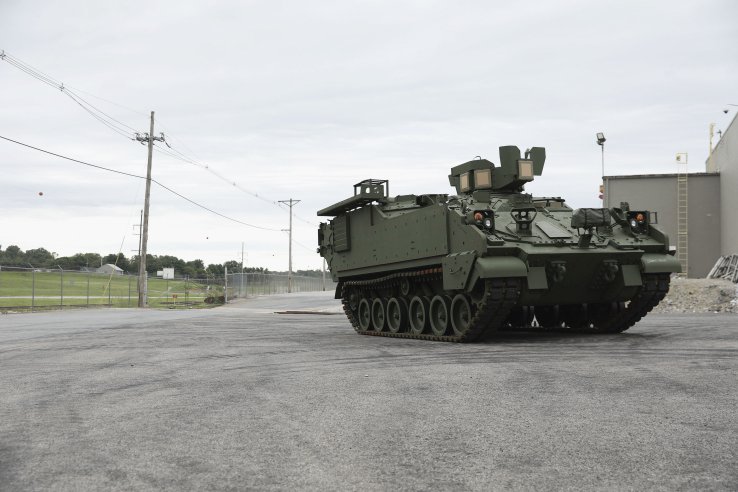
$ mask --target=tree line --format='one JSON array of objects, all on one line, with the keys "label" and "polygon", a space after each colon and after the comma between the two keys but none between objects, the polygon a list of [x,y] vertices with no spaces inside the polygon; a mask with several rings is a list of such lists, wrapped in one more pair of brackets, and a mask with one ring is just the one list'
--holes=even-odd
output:
[{"label": "tree line", "polygon": [[[77,270],[98,268],[105,264],[112,264],[131,274],[138,274],[139,268],[139,255],[128,257],[122,254],[113,253],[104,256],[97,253],[80,253],[70,256],[60,256],[43,248],[30,249],[25,251],[15,245],[10,245],[4,251],[0,244],[0,266],[50,269]],[[208,276],[222,276],[227,268],[229,273],[238,273],[240,269],[240,262],[233,260],[220,264],[210,264],[206,266],[202,260],[198,259],[189,261],[170,255],[156,255],[146,254],[146,269],[149,275],[153,275],[164,268],[174,268],[177,276],[187,276],[193,278],[204,278]],[[262,267],[244,267],[243,273],[287,273],[272,271]],[[297,270],[294,275],[318,277],[322,275],[321,270]]]}]

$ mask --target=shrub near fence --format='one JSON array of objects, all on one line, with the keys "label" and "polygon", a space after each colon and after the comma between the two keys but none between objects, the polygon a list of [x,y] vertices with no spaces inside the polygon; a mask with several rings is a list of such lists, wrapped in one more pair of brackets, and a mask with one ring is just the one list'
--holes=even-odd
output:
[{"label": "shrub near fence", "polygon": [[[0,311],[28,311],[85,307],[136,307],[138,302],[138,279],[136,275],[104,274],[88,272],[10,267],[0,266]],[[148,303],[150,307],[203,307],[208,305],[205,301],[218,301],[225,298],[227,284],[227,299],[284,293],[288,291],[287,275],[255,273],[236,274],[201,279],[179,278],[167,280],[155,277],[148,277]],[[318,291],[323,290],[322,278],[293,276],[292,292]],[[325,289],[333,291],[335,284],[327,278]]]}]

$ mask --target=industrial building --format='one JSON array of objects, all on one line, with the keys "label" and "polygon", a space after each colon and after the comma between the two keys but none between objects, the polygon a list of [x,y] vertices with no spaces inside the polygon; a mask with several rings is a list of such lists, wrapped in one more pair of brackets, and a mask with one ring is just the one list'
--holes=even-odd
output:
[{"label": "industrial building", "polygon": [[705,277],[718,259],[722,256],[738,254],[738,123],[734,117],[705,162],[705,172],[688,173],[687,155],[677,154],[677,173],[618,176],[604,176],[604,207],[617,207],[622,202],[629,202],[634,209],[651,211],[653,220],[657,221],[659,227],[669,235],[671,245],[676,246],[677,255],[687,276],[694,278]]}]

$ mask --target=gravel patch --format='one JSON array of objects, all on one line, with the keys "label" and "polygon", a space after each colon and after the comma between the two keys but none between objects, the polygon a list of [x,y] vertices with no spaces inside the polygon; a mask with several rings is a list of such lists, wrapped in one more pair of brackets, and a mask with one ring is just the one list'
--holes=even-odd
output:
[{"label": "gravel patch", "polygon": [[673,276],[669,292],[663,301],[653,309],[653,313],[704,313],[708,312],[733,313],[738,313],[738,285],[723,279],[689,279]]}]

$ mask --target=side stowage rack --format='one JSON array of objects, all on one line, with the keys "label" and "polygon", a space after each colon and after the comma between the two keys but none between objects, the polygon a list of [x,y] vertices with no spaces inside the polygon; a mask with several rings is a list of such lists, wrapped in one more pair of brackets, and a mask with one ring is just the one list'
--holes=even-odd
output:
[{"label": "side stowage rack", "polygon": [[379,202],[385,201],[388,197],[388,180],[366,179],[354,185],[354,196],[341,201],[316,212],[318,216],[328,216],[330,217],[339,215],[353,209],[366,205],[376,201]]}]

